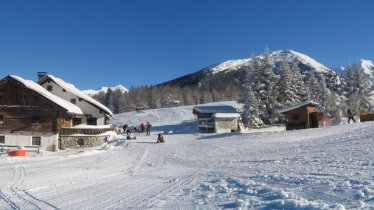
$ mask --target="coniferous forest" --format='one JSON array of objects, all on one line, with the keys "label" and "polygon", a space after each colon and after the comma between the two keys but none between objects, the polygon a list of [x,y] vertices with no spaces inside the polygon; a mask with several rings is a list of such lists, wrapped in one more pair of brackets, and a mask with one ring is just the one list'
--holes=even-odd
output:
[{"label": "coniferous forest", "polygon": [[333,71],[327,71],[323,72],[305,68],[302,63],[286,58],[275,64],[267,49],[261,56],[252,56],[247,65],[242,66],[234,71],[223,72],[215,74],[200,72],[182,77],[182,78],[156,85],[148,86],[132,87],[125,93],[118,89],[114,90],[110,89],[106,92],[100,92],[93,97],[108,107],[115,113],[119,113],[133,111],[139,108],[151,109],[200,104],[223,101],[237,101],[244,105],[241,111],[243,123],[247,126],[253,126],[282,123],[284,119],[276,110],[305,101],[313,101],[319,103],[318,109],[327,117],[342,116],[348,107],[355,112],[363,108],[368,111],[373,110],[373,104],[369,101],[370,93],[373,89],[365,78],[364,70],[359,64],[353,65],[346,68],[346,75],[342,76]]}]

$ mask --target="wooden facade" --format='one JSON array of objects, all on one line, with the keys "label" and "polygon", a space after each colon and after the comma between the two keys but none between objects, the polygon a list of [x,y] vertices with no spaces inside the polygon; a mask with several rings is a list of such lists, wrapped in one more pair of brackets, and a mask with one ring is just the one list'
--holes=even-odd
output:
[{"label": "wooden facade", "polygon": [[360,114],[360,120],[361,122],[370,121],[374,121],[374,114],[372,113],[369,113],[365,114]]},{"label": "wooden facade", "polygon": [[318,104],[311,102],[304,102],[284,109],[279,111],[279,112],[284,114],[286,121],[286,130],[302,129],[322,127],[323,123],[324,117],[322,112],[317,112],[316,113],[315,108]]},{"label": "wooden facade", "polygon": [[[8,76],[1,80],[0,81],[0,136],[4,140],[0,143],[18,146],[25,146],[38,145],[42,148],[48,150],[52,150],[52,144],[58,144],[58,135],[61,129],[72,127],[72,120],[76,115],[54,101],[52,97],[48,97],[36,89],[30,88],[30,84],[37,86],[37,84],[31,84],[31,80],[30,82],[14,76]],[[22,83],[21,81],[27,82],[28,86],[26,86],[26,83]]]},{"label": "wooden facade", "polygon": [[71,127],[71,122],[72,118],[64,109],[53,102],[34,91],[27,88],[19,82],[11,77],[7,77],[0,81],[0,115],[3,120],[2,124],[0,126],[0,131],[6,131],[15,132],[19,131],[34,132],[47,132],[58,133],[60,127]]}]

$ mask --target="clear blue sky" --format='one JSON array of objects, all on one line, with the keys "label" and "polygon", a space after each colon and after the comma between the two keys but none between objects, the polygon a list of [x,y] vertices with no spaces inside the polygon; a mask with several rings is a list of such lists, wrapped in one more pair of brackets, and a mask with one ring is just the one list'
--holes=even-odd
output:
[{"label": "clear blue sky", "polygon": [[229,59],[247,58],[253,53],[260,54],[267,45],[271,50],[290,49],[306,54],[328,66],[342,66],[361,58],[374,60],[374,1],[369,0],[210,0],[55,0],[0,0],[0,78],[11,74],[34,80],[38,71],[46,71],[71,83],[81,89],[96,89],[102,86],[113,86],[121,83],[126,87],[155,84],[173,79]]}]

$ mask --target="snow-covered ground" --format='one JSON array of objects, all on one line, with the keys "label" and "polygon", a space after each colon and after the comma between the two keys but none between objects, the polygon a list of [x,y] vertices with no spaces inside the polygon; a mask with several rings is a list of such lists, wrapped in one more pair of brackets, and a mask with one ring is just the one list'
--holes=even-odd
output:
[{"label": "snow-covered ground", "polygon": [[[34,155],[23,158],[14,158],[2,156],[0,160],[0,209],[229,209],[374,209],[374,122],[346,124],[323,128],[292,131],[284,131],[283,127],[269,128],[260,132],[252,130],[240,133],[210,134],[198,134],[194,127],[192,107],[185,107],[116,114],[113,123],[133,125],[148,121],[153,124],[151,136],[138,135],[136,140],[115,139],[99,148],[60,151],[55,153],[46,152],[39,156]],[[155,144],[157,132],[163,132],[167,143]]]}]

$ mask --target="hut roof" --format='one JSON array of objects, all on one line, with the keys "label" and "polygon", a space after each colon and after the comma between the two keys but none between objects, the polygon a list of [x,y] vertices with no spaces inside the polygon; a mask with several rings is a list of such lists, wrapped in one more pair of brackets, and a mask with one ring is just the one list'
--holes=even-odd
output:
[{"label": "hut roof", "polygon": [[294,105],[278,110],[278,113],[284,113],[298,108],[309,105],[314,106],[314,107],[318,105],[318,103],[311,101],[307,101]]},{"label": "hut roof", "polygon": [[197,113],[238,113],[238,112],[234,107],[226,105],[219,105],[215,106],[196,106],[193,108],[193,112],[194,114]]}]

